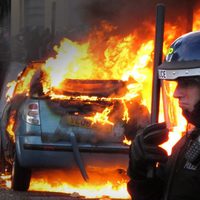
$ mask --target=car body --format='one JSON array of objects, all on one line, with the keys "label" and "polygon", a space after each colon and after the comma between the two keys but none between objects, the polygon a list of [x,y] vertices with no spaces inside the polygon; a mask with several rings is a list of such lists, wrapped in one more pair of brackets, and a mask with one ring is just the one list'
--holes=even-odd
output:
[{"label": "car body", "polygon": [[[37,95],[35,87],[37,84],[32,85],[33,90],[29,96],[23,95],[17,95],[6,105],[2,115],[1,126],[1,147],[5,163],[11,166],[12,170],[12,188],[15,190],[26,191],[29,186],[32,168],[64,168],[69,169],[78,168],[84,180],[88,180],[87,166],[109,167],[126,170],[128,163],[128,152],[129,146],[123,143],[126,128],[128,128],[119,117],[120,109],[119,103],[116,101],[111,102],[106,99],[111,93],[116,92],[119,88],[123,87],[123,82],[115,80],[91,80],[68,80],[68,84],[66,84],[65,93],[70,98],[66,99],[53,99],[47,96]],[[115,106],[112,116],[116,119],[114,124],[93,123],[89,117],[93,116],[95,112],[102,112],[105,108],[111,106]],[[79,95],[96,95],[100,97],[95,100],[88,99],[80,100]],[[134,128],[133,120],[131,123],[131,134],[135,135],[136,130],[138,126]],[[146,121],[148,115],[141,113]],[[11,130],[10,132],[8,126],[12,121]]]},{"label": "car body", "polygon": [[[69,80],[72,82],[70,89],[74,90],[73,84],[78,86],[75,96],[68,99],[53,99],[47,96],[35,95],[35,87],[31,96],[21,95],[17,95],[6,105],[2,115],[1,126],[1,151],[3,156],[2,160],[12,168],[12,188],[15,190],[26,191],[29,186],[32,168],[64,168],[69,169],[78,168],[84,180],[89,178],[87,172],[87,166],[102,167],[114,167],[118,169],[126,170],[128,163],[128,152],[129,146],[123,143],[125,130],[124,125],[121,120],[117,119],[114,125],[108,124],[95,124],[88,118],[98,111],[102,112],[106,107],[113,106],[112,102],[104,100],[93,101],[89,100],[79,100],[80,93],[95,93],[95,95],[103,94],[104,97],[107,96],[116,89],[118,85],[122,86],[120,81],[85,81]],[[119,111],[116,107],[117,116],[113,111],[115,118],[119,115]],[[87,90],[86,85],[94,85]],[[12,122],[10,132],[8,126]],[[112,85],[114,89],[108,89]],[[69,96],[69,85],[67,88]],[[110,84],[107,88],[106,83]],[[104,89],[100,92],[103,85]],[[79,89],[85,87],[86,89]]]}]

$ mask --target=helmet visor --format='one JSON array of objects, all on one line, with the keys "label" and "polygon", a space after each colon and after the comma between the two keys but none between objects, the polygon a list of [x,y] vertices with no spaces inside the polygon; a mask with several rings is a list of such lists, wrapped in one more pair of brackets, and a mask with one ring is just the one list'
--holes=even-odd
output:
[{"label": "helmet visor", "polygon": [[173,95],[177,85],[177,81],[161,80],[161,84],[162,92],[160,109],[163,114],[164,120],[166,123],[168,128],[172,131],[173,127],[177,127],[178,126],[178,122],[183,121],[185,121],[184,117],[182,115],[182,110],[179,106],[178,99],[174,98]]}]

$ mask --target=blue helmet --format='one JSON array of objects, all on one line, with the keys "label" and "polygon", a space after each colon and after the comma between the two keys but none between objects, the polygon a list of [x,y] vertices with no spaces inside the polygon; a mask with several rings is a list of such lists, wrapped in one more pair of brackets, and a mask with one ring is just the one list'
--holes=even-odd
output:
[{"label": "blue helmet", "polygon": [[191,32],[181,36],[173,42],[169,49],[165,59],[164,61],[158,68],[159,79],[163,79],[172,80],[182,77],[193,77],[200,76],[200,31],[196,31],[198,32]]}]

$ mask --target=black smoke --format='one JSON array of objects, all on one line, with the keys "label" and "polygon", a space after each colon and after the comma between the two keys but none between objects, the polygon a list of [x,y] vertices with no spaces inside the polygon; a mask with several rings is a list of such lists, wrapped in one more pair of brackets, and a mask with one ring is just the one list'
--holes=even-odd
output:
[{"label": "black smoke", "polygon": [[107,21],[117,26],[121,33],[126,33],[130,32],[134,28],[140,27],[146,22],[155,23],[156,13],[156,5],[160,3],[164,4],[166,9],[166,18],[165,16],[166,21],[175,25],[179,22],[177,20],[182,16],[187,19],[185,21],[185,26],[188,31],[191,27],[191,24],[188,25],[188,23],[191,23],[191,19],[193,11],[194,6],[196,5],[197,1],[193,0],[190,1],[186,0],[176,0],[178,1],[170,0],[142,0],[138,1],[134,0],[88,0],[82,7],[82,14],[91,27],[98,26],[99,22],[103,20]]}]

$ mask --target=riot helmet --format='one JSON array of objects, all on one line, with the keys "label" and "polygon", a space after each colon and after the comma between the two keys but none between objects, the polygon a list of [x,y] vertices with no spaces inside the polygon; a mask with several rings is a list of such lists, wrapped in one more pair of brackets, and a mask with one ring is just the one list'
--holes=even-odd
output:
[{"label": "riot helmet", "polygon": [[[158,75],[161,80],[163,95],[168,95],[170,92],[172,95],[172,91],[166,91],[171,88],[169,85],[172,80],[177,80],[182,83],[184,83],[186,87],[189,85],[195,85],[200,88],[200,30],[195,32],[191,32],[183,35],[175,40],[170,47],[164,61],[158,68]],[[197,127],[200,127],[200,100],[195,105],[193,111],[183,110],[182,111],[183,116],[187,119],[187,121],[193,124]],[[165,111],[168,110],[172,108],[166,108]],[[162,97],[166,99],[170,97]]]},{"label": "riot helmet", "polygon": [[158,69],[159,79],[163,79],[172,80],[176,79],[180,77],[189,77],[200,76],[200,31],[196,31],[198,32],[191,32],[184,35],[175,40],[172,44],[169,49],[166,57],[164,61],[159,67]]}]

